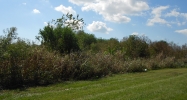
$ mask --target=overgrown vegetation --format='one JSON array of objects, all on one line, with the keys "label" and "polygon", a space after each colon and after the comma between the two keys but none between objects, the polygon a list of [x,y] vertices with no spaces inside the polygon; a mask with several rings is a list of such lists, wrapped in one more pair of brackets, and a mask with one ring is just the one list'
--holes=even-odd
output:
[{"label": "overgrown vegetation", "polygon": [[83,30],[78,30],[81,23],[83,23],[83,19],[75,18],[71,14],[67,14],[66,17],[64,16],[49,24],[39,31],[39,36],[36,36],[38,40],[42,41],[40,45],[35,44],[18,37],[17,38],[16,27],[12,27],[4,31],[5,35],[0,37],[0,89],[9,89],[22,87],[42,85],[46,85],[58,82],[69,80],[78,80],[93,79],[98,78],[116,73],[137,72],[142,72],[146,69],[150,70],[154,69],[169,68],[186,67],[187,57],[187,44],[180,46],[173,43],[169,43],[166,41],[152,41],[146,37],[142,36],[138,36],[132,35],[128,37],[125,37],[120,41],[114,38],[108,39],[103,39],[97,38],[92,34],[85,33]]}]

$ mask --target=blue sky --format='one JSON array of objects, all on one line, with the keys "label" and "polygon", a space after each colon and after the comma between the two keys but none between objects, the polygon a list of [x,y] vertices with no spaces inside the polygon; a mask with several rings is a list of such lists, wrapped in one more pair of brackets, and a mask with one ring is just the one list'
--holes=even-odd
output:
[{"label": "blue sky", "polygon": [[61,18],[60,17],[68,12],[75,15],[79,14],[80,17],[83,18],[86,24],[84,27],[85,32],[93,34],[99,38],[103,38],[107,39],[112,38],[116,38],[120,40],[124,37],[126,37],[132,34],[137,35],[144,35],[154,41],[157,40],[165,40],[169,42],[173,42],[180,45],[187,43],[187,10],[186,8],[187,0],[0,0],[0,35],[3,35],[3,29],[13,27],[17,27],[18,29],[17,33],[19,34],[19,37],[24,38],[35,41],[35,36],[37,36],[39,32],[39,29],[41,29],[45,26],[47,22],[49,22],[53,19]]}]

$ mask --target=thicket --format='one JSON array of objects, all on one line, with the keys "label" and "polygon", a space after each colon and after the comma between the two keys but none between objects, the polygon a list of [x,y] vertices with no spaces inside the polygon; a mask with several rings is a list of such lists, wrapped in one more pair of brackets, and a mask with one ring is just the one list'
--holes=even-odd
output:
[{"label": "thicket", "polygon": [[24,87],[31,86],[46,85],[58,82],[61,82],[69,80],[80,80],[93,79],[98,78],[117,73],[138,72],[142,72],[146,69],[151,70],[165,68],[170,68],[187,67],[186,63],[187,61],[187,44],[179,46],[174,43],[169,43],[166,41],[156,41],[152,42],[148,37],[131,35],[129,37],[125,37],[120,41],[114,38],[109,39],[105,39],[97,38],[92,34],[85,33],[84,31],[76,31],[80,27],[76,26],[84,20],[78,18],[78,15],[76,19],[71,15],[68,14],[60,19],[57,19],[54,24],[50,23],[39,31],[39,36],[36,38],[41,41],[41,45],[37,45],[21,38],[17,37],[17,31],[16,27],[12,27],[4,31],[5,35],[0,36],[0,89],[8,89]]}]

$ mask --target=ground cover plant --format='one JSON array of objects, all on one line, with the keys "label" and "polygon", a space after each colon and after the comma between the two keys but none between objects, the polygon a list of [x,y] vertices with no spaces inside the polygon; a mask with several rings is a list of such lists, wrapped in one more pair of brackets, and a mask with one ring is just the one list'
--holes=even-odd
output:
[{"label": "ground cover plant", "polygon": [[21,89],[11,90],[6,90],[0,91],[0,99],[3,100],[29,100],[27,99],[36,100],[57,100],[61,99],[66,100],[138,100],[186,100],[187,96],[186,91],[187,93],[187,89],[186,85],[187,81],[186,79],[187,75],[187,68],[178,68],[174,69],[170,69],[152,70],[147,72],[141,73],[137,73],[117,74],[109,76],[99,79],[95,80],[79,81],[68,81],[44,87],[36,87],[28,88],[20,90]]}]

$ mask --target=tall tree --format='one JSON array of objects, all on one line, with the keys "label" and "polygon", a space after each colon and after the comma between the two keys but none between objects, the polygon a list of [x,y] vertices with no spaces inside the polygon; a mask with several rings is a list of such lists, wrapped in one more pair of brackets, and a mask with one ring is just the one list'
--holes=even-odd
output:
[{"label": "tall tree", "polygon": [[145,37],[136,36],[134,35],[130,35],[129,37],[124,39],[121,43],[125,53],[126,53],[127,56],[131,58],[144,57],[148,56],[148,43],[147,45]]},{"label": "tall tree", "polygon": [[97,41],[95,36],[92,34],[88,34],[83,31],[78,31],[76,35],[78,39],[79,46],[81,50],[89,50],[91,46],[91,44],[96,43],[96,41]]},{"label": "tall tree", "polygon": [[172,53],[173,49],[170,45],[168,45],[170,44],[165,41],[161,40],[162,41],[156,41],[150,44],[149,49],[151,56],[155,56],[161,53],[165,56],[168,56],[173,55],[173,51]]},{"label": "tall tree", "polygon": [[35,37],[42,42],[41,43],[41,44],[46,45],[49,49],[54,50],[56,50],[60,52],[61,53],[70,53],[71,51],[75,51],[79,50],[78,41],[75,35],[75,31],[77,31],[81,29],[82,26],[83,28],[84,23],[83,18],[79,19],[79,17],[77,14],[77,18],[73,17],[73,15],[68,13],[67,15],[63,15],[62,18],[60,18],[56,20],[52,20],[50,24],[49,22],[48,25],[43,28],[43,30],[40,29],[39,34],[40,35]]}]

